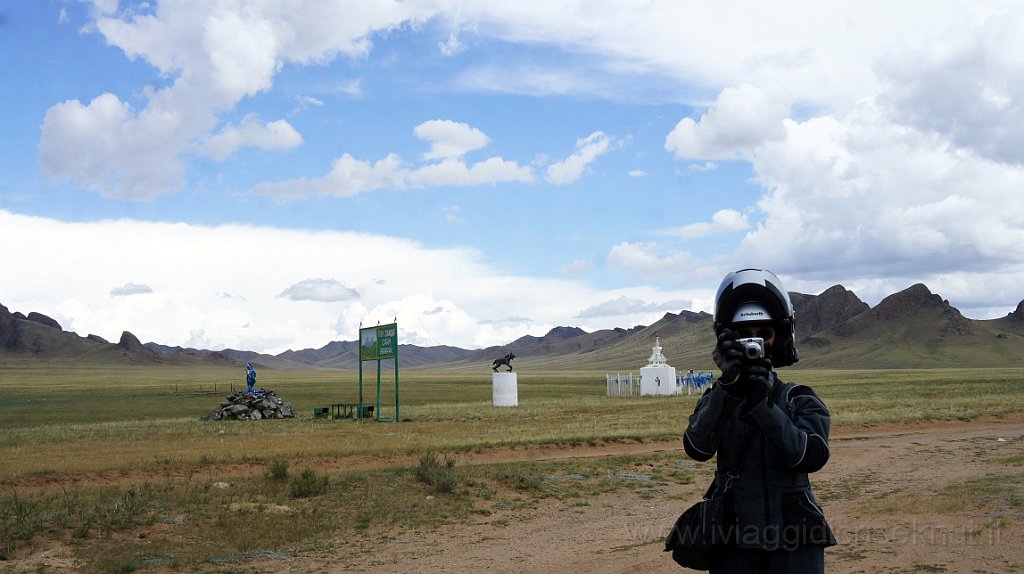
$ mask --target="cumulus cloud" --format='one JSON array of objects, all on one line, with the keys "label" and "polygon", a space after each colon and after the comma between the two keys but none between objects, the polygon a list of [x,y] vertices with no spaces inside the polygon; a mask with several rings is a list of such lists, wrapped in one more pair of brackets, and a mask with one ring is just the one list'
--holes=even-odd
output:
[{"label": "cumulus cloud", "polygon": [[[763,91],[765,86],[784,85],[804,104],[817,107],[828,101],[844,107],[922,65],[934,75],[893,96],[918,113],[917,123],[947,122],[935,128],[948,131],[968,127],[957,141],[971,142],[979,133],[970,126],[1017,125],[1021,122],[990,122],[1021,108],[1011,104],[1020,92],[1015,60],[1019,19],[1006,18],[994,8],[969,12],[958,5],[865,7],[806,4],[778,7],[753,2],[743,6],[744,19],[731,18],[725,7],[712,3],[693,6],[661,1],[643,6],[603,4],[599,11],[585,4],[538,3],[527,8],[515,3],[407,3],[259,2],[240,12],[232,0],[213,0],[196,5],[168,2],[121,9],[116,1],[94,1],[95,20],[83,27],[134,60],[150,64],[160,75],[159,86],[137,86],[133,98],[107,93],[54,104],[45,118],[39,148],[44,172],[115,198],[148,198],[182,187],[191,157],[242,100],[270,90],[278,73],[290,65],[326,64],[340,56],[356,59],[370,54],[375,35],[434,19],[450,26],[438,49],[449,56],[466,48],[459,35],[466,30],[503,42],[554,46],[573,56],[572,65],[499,61],[461,71],[453,80],[455,89],[534,94],[580,94],[643,100],[652,85],[691,104],[705,102],[705,86],[732,86],[700,120],[684,118],[665,146],[680,157],[742,158],[752,144],[777,136],[780,101]],[[910,21],[919,29],[935,31],[964,57],[948,57],[931,42],[905,39]],[[999,127],[986,134],[993,154],[1023,149],[1012,132]],[[928,100],[930,107],[915,107],[915,102],[931,92],[962,94],[966,86],[977,86],[977,99]],[[883,58],[913,52],[917,45],[922,56],[889,64],[887,78],[877,72]],[[338,88],[361,96],[358,79]],[[566,166],[552,177],[570,177],[575,167]],[[981,16],[990,28],[975,35]],[[971,55],[982,51],[989,57],[981,61]],[[1006,78],[1006,85],[990,82],[989,78]]]},{"label": "cumulus cloud", "polygon": [[[725,273],[724,269],[734,269],[757,266],[749,262],[741,262],[732,254],[725,256],[714,255],[699,257],[689,251],[680,249],[673,245],[654,242],[624,242],[612,246],[606,258],[606,264],[610,270],[621,272],[646,281],[668,283],[690,288],[706,283],[717,286],[717,282]],[[698,295],[691,295],[690,299],[694,301],[705,301]],[[692,310],[706,310],[706,306],[692,308]]]},{"label": "cumulus cloud", "polygon": [[43,121],[39,149],[41,166],[44,173],[55,179],[68,179],[81,186],[99,192],[105,196],[129,199],[146,199],[180,186],[183,182],[184,164],[178,156],[189,138],[178,129],[181,119],[178,114],[163,114],[153,111],[135,112],[130,105],[111,93],[103,93],[85,105],[78,100],[70,100],[50,107]]},{"label": "cumulus cloud", "polygon": [[625,242],[612,246],[607,259],[607,264],[613,269],[617,269],[634,273],[646,279],[659,278],[663,279],[675,277],[686,267],[693,264],[696,260],[689,252],[672,250],[653,242],[649,243]]},{"label": "cumulus cloud", "polygon": [[678,228],[676,232],[680,238],[686,240],[718,234],[747,230],[750,226],[747,215],[732,209],[722,209],[713,214],[711,222],[702,222],[690,224]]},{"label": "cumulus cloud", "polygon": [[424,166],[408,173],[408,182],[412,185],[429,187],[450,185],[455,186],[473,186],[511,182],[532,183],[535,179],[532,170],[513,161],[505,160],[499,157],[493,157],[468,166],[463,160],[446,159],[439,163]]},{"label": "cumulus cloud", "polygon": [[333,279],[318,279],[306,279],[295,284],[282,291],[279,297],[297,301],[338,302],[357,300],[361,297],[356,290],[346,286]]},{"label": "cumulus cloud", "polygon": [[138,284],[129,282],[119,287],[111,289],[110,296],[115,297],[127,296],[131,295],[140,294],[152,293],[153,289],[147,285],[143,284]]},{"label": "cumulus cloud", "polygon": [[946,140],[892,122],[891,111],[868,100],[845,115],[816,117],[803,122],[787,121],[787,138],[761,150],[753,162],[758,179],[769,191],[757,204],[766,218],[743,242],[743,253],[790,269],[818,273],[856,273],[862,276],[916,273],[932,275],[960,270],[999,269],[1007,265],[1024,263],[1024,252],[1014,247],[1024,238],[1020,213],[1024,213],[1024,196],[1016,192],[1024,182],[1024,169],[1017,165],[997,163],[949,145]]},{"label": "cumulus cloud", "polygon": [[211,137],[200,146],[200,152],[220,161],[227,159],[239,147],[250,146],[268,150],[283,150],[297,147],[303,143],[302,137],[287,121],[279,120],[267,123],[263,123],[256,114],[249,114],[237,125],[230,125],[225,127],[217,134]]},{"label": "cumulus cloud", "polygon": [[764,90],[748,84],[723,89],[713,106],[696,121],[691,118],[683,118],[666,137],[665,148],[681,159],[707,159],[712,160],[749,159],[755,148],[765,143],[785,137],[786,132],[782,121],[788,117],[789,103],[781,94]]},{"label": "cumulus cloud", "polygon": [[[398,316],[400,342],[473,348],[504,344],[527,333],[541,335],[583,308],[617,297],[579,282],[511,275],[492,265],[476,250],[427,248],[413,241],[380,235],[337,231],[312,231],[236,225],[207,226],[123,220],[72,223],[14,214],[0,209],[0,244],[20,246],[5,256],[5,272],[24,279],[4,286],[2,303],[12,309],[35,310],[57,318],[70,331],[95,333],[113,341],[127,329],[145,341],[219,349],[226,347],[276,353],[292,348],[317,348],[336,339],[355,340],[360,323],[388,322]],[[145,296],[110,297],[111,277],[142,276],[161,289]],[[495,310],[508,308],[508,293],[516,293],[516,306],[530,311],[530,317],[495,321]],[[580,326],[588,330],[620,326],[618,322],[643,323],[649,316],[608,319],[593,317]],[[354,299],[354,289],[337,280],[338,254],[373,253],[373,257],[351,257],[344,260],[345,283],[373,286]],[[628,296],[653,301],[687,298],[683,293],[651,289]],[[224,264],[223,252],[260,255],[244,268]],[[113,237],[133,237],[114,251],[94,248]],[[297,304],[293,299],[330,302],[331,313],[324,313],[324,305]],[[386,283],[381,277],[380,269],[389,269]],[[39,260],[54,264],[40,267]]]},{"label": "cumulus cloud", "polygon": [[692,302],[688,300],[674,300],[661,303],[649,303],[642,300],[622,296],[616,299],[603,302],[580,311],[575,317],[582,318],[617,316],[629,315],[638,313],[659,312],[671,311],[676,312],[690,308]]},{"label": "cumulus cloud", "polygon": [[[303,3],[269,2],[245,11],[232,10],[232,1],[211,1],[198,6],[164,2],[147,11],[98,9],[94,28],[110,45],[121,49],[130,59],[146,61],[170,81],[166,87],[144,89],[140,108],[135,108],[112,93],[99,94],[86,104],[79,100],[69,100],[52,106],[44,119],[39,147],[42,168],[51,178],[65,179],[113,198],[146,199],[182,187],[189,153],[210,138],[219,116],[242,100],[270,88],[274,77],[286,62],[302,64],[327,61],[342,53],[354,57],[365,55],[372,45],[368,38],[374,32],[434,13],[406,4],[354,5],[314,2]],[[295,138],[280,124],[264,125],[277,145]],[[222,140],[215,139],[211,153],[218,156],[232,149],[231,135],[224,135]]]},{"label": "cumulus cloud", "polygon": [[346,153],[335,161],[330,172],[321,178],[300,178],[281,182],[259,184],[250,190],[251,194],[275,197],[281,199],[292,199],[335,196],[340,197],[350,197],[362,193],[379,189],[403,189],[409,172],[397,155],[391,154],[384,158],[373,163],[359,160]]},{"label": "cumulus cloud", "polygon": [[1015,11],[994,14],[975,25],[962,25],[941,30],[941,49],[937,49],[932,37],[929,42],[905,43],[881,60],[878,66],[879,74],[890,84],[882,99],[891,105],[899,120],[922,131],[940,134],[954,145],[995,161],[1018,164],[1024,163],[1024,132],[1019,128],[1024,122],[1024,82],[1021,75],[1024,65],[1019,56],[1024,50],[1024,37],[1020,32],[1024,24],[1024,14]]},{"label": "cumulus cloud", "polygon": [[431,144],[430,150],[422,155],[425,160],[443,159],[443,160],[460,158],[468,152],[486,147],[490,140],[483,132],[464,123],[447,120],[432,120],[422,123],[414,128],[414,134],[417,138],[427,141]]},{"label": "cumulus cloud", "polygon": [[550,183],[557,185],[572,183],[580,179],[585,170],[600,156],[608,152],[614,143],[612,138],[599,131],[584,138],[577,140],[574,153],[562,160],[552,164],[547,168],[546,180]]},{"label": "cumulus cloud", "polygon": [[637,169],[635,170],[630,170],[627,174],[631,177],[643,177],[647,175],[647,172]]},{"label": "cumulus cloud", "polygon": [[380,189],[403,189],[407,187],[467,186],[486,185],[511,182],[532,183],[535,177],[531,168],[497,156],[469,164],[461,157],[469,152],[486,146],[489,140],[485,134],[467,124],[445,120],[431,120],[414,127],[414,135],[431,143],[431,149],[423,155],[424,159],[440,159],[440,161],[415,166],[407,164],[396,154],[390,154],[385,158],[373,163],[357,159],[346,153],[335,162],[330,173],[323,177],[310,179],[302,178],[281,182],[260,184],[251,189],[249,193],[287,199],[333,196],[348,197]]}]

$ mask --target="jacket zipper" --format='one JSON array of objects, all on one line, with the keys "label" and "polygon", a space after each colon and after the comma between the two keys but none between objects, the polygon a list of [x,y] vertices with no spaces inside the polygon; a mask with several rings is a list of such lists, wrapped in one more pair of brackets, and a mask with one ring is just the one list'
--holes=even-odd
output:
[{"label": "jacket zipper", "polygon": [[764,525],[767,527],[770,523],[770,508],[768,484],[767,457],[767,441],[762,434],[761,440],[762,444],[761,455],[761,467],[764,508]]}]

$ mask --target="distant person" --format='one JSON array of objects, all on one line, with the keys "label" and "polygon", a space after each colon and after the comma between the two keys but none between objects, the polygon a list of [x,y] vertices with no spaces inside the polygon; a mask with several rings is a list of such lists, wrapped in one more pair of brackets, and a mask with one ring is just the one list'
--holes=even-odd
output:
[{"label": "distant person", "polygon": [[[827,408],[809,387],[781,382],[773,369],[791,365],[800,359],[795,344],[794,315],[790,300],[778,277],[766,270],[746,269],[727,274],[718,290],[715,302],[714,329],[719,339],[711,357],[723,373],[698,401],[683,437],[685,451],[693,460],[706,461],[717,453],[717,473],[705,497],[728,491],[734,520],[726,528],[730,547],[710,570],[714,574],[751,573],[824,573],[824,548],[837,543],[810,486],[807,474],[821,469],[829,459],[830,414]],[[738,338],[763,338],[764,358],[750,358]]]},{"label": "distant person", "polygon": [[255,391],[256,377],[256,371],[253,366],[251,362],[246,364],[246,378],[247,392],[251,394]]}]

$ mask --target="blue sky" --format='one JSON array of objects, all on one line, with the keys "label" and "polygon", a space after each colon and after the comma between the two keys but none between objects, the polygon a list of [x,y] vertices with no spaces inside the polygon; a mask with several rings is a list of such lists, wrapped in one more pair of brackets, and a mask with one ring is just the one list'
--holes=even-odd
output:
[{"label": "blue sky", "polygon": [[973,318],[1004,316],[1024,297],[1024,196],[1022,188],[1024,10],[1014,2],[862,3],[847,7],[805,3],[573,2],[83,2],[44,0],[0,7],[0,103],[5,111],[0,142],[0,242],[7,247],[0,302],[12,310],[48,313],[68,329],[116,340],[122,329],[163,344],[276,352],[354,339],[359,325],[398,318],[401,342],[483,347],[568,324],[589,330],[651,323],[667,312],[711,310],[714,289],[726,271],[749,266],[773,268],[792,290],[811,294],[842,283],[869,303],[921,281]]}]

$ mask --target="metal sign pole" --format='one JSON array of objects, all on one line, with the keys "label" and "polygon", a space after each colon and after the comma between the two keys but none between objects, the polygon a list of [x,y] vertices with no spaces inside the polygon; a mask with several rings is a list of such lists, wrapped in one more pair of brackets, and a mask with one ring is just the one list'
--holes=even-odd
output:
[{"label": "metal sign pole", "polygon": [[378,325],[374,327],[360,328],[359,343],[360,385],[360,405],[363,401],[363,361],[376,360],[377,366],[376,402],[375,406],[377,422],[391,419],[382,419],[381,410],[382,403],[381,390],[381,360],[390,358],[394,360],[395,382],[395,422],[400,422],[397,323]]},{"label": "metal sign pole", "polygon": [[399,422],[401,421],[399,409],[399,376],[398,363],[397,344],[396,347],[396,351],[394,360],[395,380],[395,422]]}]

